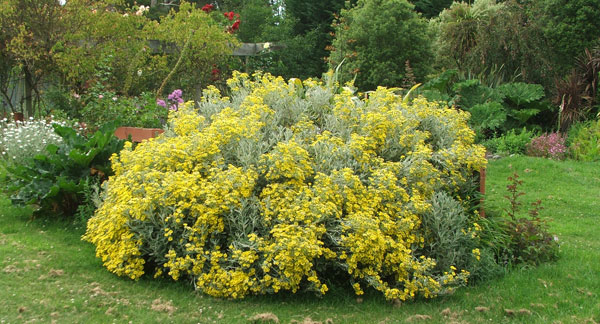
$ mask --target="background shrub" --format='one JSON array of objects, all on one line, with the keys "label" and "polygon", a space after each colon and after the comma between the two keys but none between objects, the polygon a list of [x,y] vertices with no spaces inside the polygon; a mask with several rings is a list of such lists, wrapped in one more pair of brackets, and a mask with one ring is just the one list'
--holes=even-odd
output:
[{"label": "background shrub", "polygon": [[489,152],[500,154],[525,154],[527,146],[535,135],[535,132],[524,128],[520,130],[518,129],[513,129],[509,131],[504,135],[486,140],[482,142]]},{"label": "background shrub", "polygon": [[444,292],[467,279],[469,269],[435,269],[435,260],[422,252],[421,216],[431,209],[430,197],[436,192],[456,193],[485,162],[483,147],[473,144],[474,134],[467,126],[467,114],[422,99],[406,104],[390,90],[380,88],[364,100],[357,99],[349,88],[341,90],[313,80],[286,82],[281,78],[258,74],[252,79],[244,74],[236,74],[228,83],[232,90],[231,97],[223,97],[215,87],[206,90],[196,112],[189,103],[170,113],[169,130],[162,136],[140,144],[133,150],[130,145],[112,159],[115,176],[108,180],[105,200],[89,223],[84,239],[96,245],[97,255],[112,273],[136,279],[147,273],[174,278],[192,278],[197,289],[209,295],[237,298],[249,295],[306,289],[325,294],[328,280],[350,283],[358,295],[366,288],[378,290],[389,299],[410,299],[418,294],[429,298]]},{"label": "background shrub", "polygon": [[[413,5],[405,0],[388,0],[366,1],[359,0],[356,6],[342,10],[335,32],[332,51],[329,58],[331,68],[334,68],[344,60],[344,64],[340,68],[341,74],[340,79],[345,82],[352,80],[356,76],[356,86],[362,90],[373,90],[378,86],[385,86],[398,87],[403,84],[403,80],[413,73],[416,80],[422,80],[429,73],[433,55],[430,44],[431,40],[426,21],[413,10]],[[412,71],[407,71],[407,60]]]},{"label": "background shrub", "polygon": [[166,122],[168,112],[167,108],[158,105],[154,93],[144,93],[138,97],[131,97],[119,96],[115,93],[110,91],[102,91],[95,90],[88,93],[85,107],[81,110],[81,117],[92,130],[96,130],[103,125],[115,120],[117,126],[145,127],[150,128],[161,128]]},{"label": "background shrub", "polygon": [[600,160],[600,120],[592,120],[590,121],[577,123],[569,130],[568,134],[569,150],[573,158],[582,161],[596,161]]},{"label": "background shrub", "polygon": [[83,200],[83,190],[93,181],[99,182],[106,179],[112,172],[109,160],[112,154],[119,152],[123,146],[123,142],[114,136],[115,122],[105,126],[88,137],[77,133],[74,129],[54,124],[54,129],[61,139],[58,144],[49,144],[45,147],[46,155],[39,154],[21,164],[15,165],[7,168],[8,191],[10,192],[13,203],[23,205],[33,205],[37,214],[47,217],[58,216],[72,217]]},{"label": "background shrub", "polygon": [[541,120],[543,125],[547,125],[546,121],[551,118],[556,109],[549,103],[544,94],[544,89],[541,85],[518,82],[498,83],[490,85],[484,84],[480,79],[462,79],[458,70],[447,70],[429,81],[417,90],[430,100],[442,101],[467,111],[472,115],[468,123],[476,132],[478,141],[505,134],[507,131],[524,127],[533,128],[538,128]]},{"label": "background shrub", "polygon": [[516,1],[476,0],[471,2],[455,2],[447,9],[440,13],[439,18],[432,20],[432,27],[436,34],[436,61],[439,66],[446,68],[455,68],[474,77],[484,77],[492,73],[496,79],[503,82],[516,81],[512,78],[517,76],[517,81],[550,85],[553,76],[551,63],[546,52],[547,48],[542,27],[535,18],[529,15],[527,3]]}]

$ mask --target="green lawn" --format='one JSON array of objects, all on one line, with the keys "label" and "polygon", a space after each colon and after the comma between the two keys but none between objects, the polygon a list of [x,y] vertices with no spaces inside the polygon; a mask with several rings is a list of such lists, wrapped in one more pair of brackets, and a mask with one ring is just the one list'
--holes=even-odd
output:
[{"label": "green lawn", "polygon": [[431,300],[421,300],[399,305],[387,302],[377,294],[356,298],[349,290],[333,291],[321,299],[311,294],[254,297],[239,301],[215,299],[197,294],[188,283],[145,279],[134,281],[117,277],[106,271],[95,257],[93,246],[80,240],[83,228],[74,229],[67,223],[37,220],[31,221],[27,210],[12,207],[3,195],[0,200],[0,323],[36,322],[51,323],[130,323],[248,323],[249,319],[260,313],[266,318],[276,316],[281,323],[328,323],[580,323],[595,323],[600,321],[600,163],[559,162],[535,158],[513,157],[490,162],[488,170],[486,209],[500,209],[504,204],[506,177],[516,169],[523,180],[524,201],[532,202],[539,198],[543,200],[543,217],[552,219],[551,228],[561,241],[560,261],[535,268],[517,269],[498,279],[458,290],[454,295]]}]

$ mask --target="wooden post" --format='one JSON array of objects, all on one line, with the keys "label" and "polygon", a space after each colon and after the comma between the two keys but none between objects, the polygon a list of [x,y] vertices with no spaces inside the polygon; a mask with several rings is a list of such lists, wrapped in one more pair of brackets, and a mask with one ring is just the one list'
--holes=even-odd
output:
[{"label": "wooden post", "polygon": [[480,215],[481,217],[485,217],[484,203],[485,190],[486,170],[485,168],[481,168],[479,173],[480,177],[480,192],[482,196],[480,200]]}]

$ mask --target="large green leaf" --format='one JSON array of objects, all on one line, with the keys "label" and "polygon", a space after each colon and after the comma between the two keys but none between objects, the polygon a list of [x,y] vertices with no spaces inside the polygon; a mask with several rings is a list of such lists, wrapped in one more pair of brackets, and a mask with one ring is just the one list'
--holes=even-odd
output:
[{"label": "large green leaf", "polygon": [[75,130],[73,128],[60,125],[56,124],[51,125],[53,126],[55,133],[62,137],[63,139],[64,140],[71,141],[79,136]]},{"label": "large green leaf", "polygon": [[527,122],[530,118],[534,116],[540,112],[540,110],[535,108],[527,108],[529,109],[510,110],[509,115],[517,120],[523,124]]},{"label": "large green leaf", "polygon": [[472,107],[469,111],[471,114],[471,118],[468,123],[478,132],[481,132],[487,130],[496,130],[501,128],[506,121],[507,117],[507,114],[502,104],[495,102],[490,102],[482,104],[478,104]]},{"label": "large green leaf", "polygon": [[478,104],[483,104],[489,102],[501,102],[504,96],[503,93],[484,85],[477,79],[471,79],[454,84],[453,89],[456,93],[454,101],[459,107],[466,110]]},{"label": "large green leaf", "polygon": [[56,154],[59,148],[57,145],[53,144],[50,144],[45,147],[46,151],[51,154]]},{"label": "large green leaf", "polygon": [[91,155],[92,151],[84,152],[78,149],[73,149],[68,154],[69,158],[73,161],[78,165],[82,167],[87,167],[93,159],[95,156],[95,154]]},{"label": "large green leaf", "polygon": [[419,93],[430,101],[441,102],[445,102],[451,105],[451,102],[452,98],[449,94],[443,93],[435,89],[431,90],[425,90],[420,92],[422,93]]},{"label": "large green leaf", "polygon": [[56,183],[60,189],[70,193],[76,193],[80,191],[81,190],[81,186],[76,183],[75,181],[67,179],[63,177],[59,177],[61,178],[58,178]]},{"label": "large green leaf", "polygon": [[528,104],[541,99],[544,97],[544,90],[542,86],[538,84],[530,84],[519,82],[513,83],[507,83],[502,85],[497,88],[505,97],[508,100],[513,104],[517,106],[520,106],[524,104]]},{"label": "large green leaf", "polygon": [[451,85],[457,77],[459,71],[455,69],[451,69],[443,72],[435,78],[427,82],[422,86],[422,90],[436,90],[443,94],[449,94],[452,88]]}]

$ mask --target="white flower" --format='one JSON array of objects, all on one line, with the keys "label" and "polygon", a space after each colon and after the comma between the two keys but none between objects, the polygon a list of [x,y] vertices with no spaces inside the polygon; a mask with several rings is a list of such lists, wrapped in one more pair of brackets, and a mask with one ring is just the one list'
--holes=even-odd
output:
[{"label": "white flower", "polygon": [[149,10],[149,7],[147,7],[143,5],[141,5],[138,10],[137,9],[136,15],[139,16],[143,15],[143,13]]},{"label": "white flower", "polygon": [[269,49],[271,45],[269,42],[267,42],[263,44],[263,49]]},{"label": "white flower", "polygon": [[142,72],[143,72],[140,68],[137,72],[138,77],[142,76]]}]

